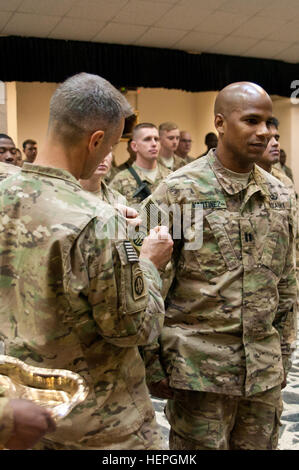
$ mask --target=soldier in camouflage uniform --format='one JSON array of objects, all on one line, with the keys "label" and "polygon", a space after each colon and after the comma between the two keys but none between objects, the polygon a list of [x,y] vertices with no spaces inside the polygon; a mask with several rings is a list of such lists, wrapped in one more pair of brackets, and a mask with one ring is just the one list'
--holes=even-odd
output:
[{"label": "soldier in camouflage uniform", "polygon": [[4,345],[5,354],[11,355],[33,366],[71,370],[83,376],[89,388],[88,398],[57,425],[56,432],[43,438],[37,449],[156,449],[161,447],[161,439],[146,386],[144,365],[138,351],[138,346],[151,341],[157,336],[164,320],[164,305],[160,292],[161,282],[157,269],[170,259],[173,242],[163,228],[156,228],[155,238],[148,237],[139,260],[125,233],[124,218],[117,215],[112,207],[81,188],[78,179],[88,179],[122,134],[124,119],[132,110],[125,99],[109,82],[97,76],[83,73],[70,78],[57,88],[51,100],[48,133],[43,150],[32,165],[25,162],[20,172],[0,182],[1,208],[0,241],[1,265],[1,316],[0,339]]},{"label": "soldier in camouflage uniform", "polygon": [[190,150],[191,152],[192,141],[190,133],[186,131],[180,131],[180,137],[179,144],[176,151],[176,155],[183,159],[184,160],[186,164],[191,162],[195,159],[189,155]]},{"label": "soldier in camouflage uniform", "polygon": [[12,138],[5,134],[0,134],[0,181],[6,178],[6,177],[19,171],[19,167],[17,164],[17,150],[13,141]]},{"label": "soldier in camouflage uniform", "polygon": [[5,396],[5,391],[0,387],[0,450],[2,448],[18,450],[27,449],[31,447],[46,433],[55,431],[56,425],[49,411],[34,403],[27,400],[19,399],[10,399]]},{"label": "soldier in camouflage uniform", "polygon": [[0,162],[5,162],[3,163],[9,164],[16,165],[17,151],[17,150],[13,141],[12,138],[5,134],[0,134]]},{"label": "soldier in camouflage uniform", "polygon": [[158,161],[159,163],[167,168],[172,171],[175,171],[183,166],[187,163],[175,153],[179,145],[180,133],[178,126],[172,122],[164,122],[159,125],[159,130],[160,142],[161,146]]},{"label": "soldier in camouflage uniform", "polygon": [[258,165],[278,179],[288,188],[290,189],[291,194],[294,199],[296,198],[294,185],[293,181],[289,178],[277,164],[279,164],[280,154],[280,146],[279,139],[280,137],[278,129],[279,125],[279,122],[277,118],[273,117],[270,122],[270,139],[267,146],[266,150],[260,159],[257,161]]},{"label": "soldier in camouflage uniform", "polygon": [[105,182],[105,177],[110,170],[112,161],[112,151],[103,160],[90,178],[86,180],[81,179],[80,182],[81,186],[86,190],[99,197],[103,201],[115,207],[116,204],[121,204],[126,205],[127,203],[126,198],[119,193],[108,186]]},{"label": "soldier in camouflage uniform", "polygon": [[20,171],[20,167],[10,164],[2,162],[0,162],[0,182],[8,176],[19,172]]},{"label": "soldier in camouflage uniform", "polygon": [[297,222],[296,229],[296,264],[297,278],[299,282],[299,244],[298,221],[298,211],[296,197],[296,193],[293,181],[289,178],[281,168],[279,163],[280,155],[280,145],[279,140],[280,136],[278,130],[279,122],[274,116],[271,120],[271,125],[270,130],[271,134],[271,138],[268,144],[267,148],[262,157],[258,162],[258,165],[262,167],[266,171],[270,173],[285,185],[285,187],[289,190],[292,201],[292,205],[294,210],[294,217]]},{"label": "soldier in camouflage uniform", "polygon": [[[255,164],[265,150],[270,136],[271,100],[267,93],[257,85],[244,82],[229,85],[220,92],[215,102],[215,126],[219,134],[219,140],[216,150],[172,174],[163,181],[144,205],[165,212],[170,205],[180,209],[189,208],[191,215],[191,225],[180,231],[181,239],[175,240],[173,259],[175,277],[166,300],[165,323],[159,341],[145,348],[148,384],[153,395],[167,399],[166,414],[171,426],[170,449],[275,449],[278,443],[279,421],[282,410],[281,390],[291,365],[291,356],[296,340],[296,304],[297,292],[294,259],[295,225],[289,191],[278,180]],[[170,217],[173,234],[179,218]]]},{"label": "soldier in camouflage uniform", "polygon": [[282,171],[282,172],[286,174],[286,176],[294,182],[293,173],[291,169],[286,164],[286,152],[282,149],[280,149],[280,159],[278,163],[275,166]]},{"label": "soldier in camouflage uniform", "polygon": [[[136,172],[142,183],[145,183],[148,191],[152,193],[162,180],[172,172],[157,161],[160,147],[158,130],[154,124],[148,123],[140,123],[133,129],[133,133],[131,145],[136,154],[136,160],[132,167]],[[132,207],[138,207],[141,201],[146,197],[142,191],[138,191],[140,186],[128,168],[116,175],[110,184],[109,187],[125,196],[128,205]]]}]

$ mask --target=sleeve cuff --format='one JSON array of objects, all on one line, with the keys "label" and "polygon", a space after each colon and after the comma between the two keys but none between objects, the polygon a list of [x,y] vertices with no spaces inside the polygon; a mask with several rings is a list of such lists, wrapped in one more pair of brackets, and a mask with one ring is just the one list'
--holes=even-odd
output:
[{"label": "sleeve cuff", "polygon": [[145,258],[140,258],[139,260],[141,268],[146,275],[157,284],[161,292],[162,286],[162,281],[158,270],[156,267],[149,259]]}]

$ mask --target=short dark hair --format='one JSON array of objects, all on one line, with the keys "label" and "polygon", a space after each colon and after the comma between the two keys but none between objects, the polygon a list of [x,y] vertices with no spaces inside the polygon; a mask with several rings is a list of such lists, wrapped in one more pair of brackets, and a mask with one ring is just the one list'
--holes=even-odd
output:
[{"label": "short dark hair", "polygon": [[36,141],[31,139],[28,139],[24,141],[22,145],[23,146],[23,150],[25,150],[27,144],[36,145],[37,143]]},{"label": "short dark hair", "polygon": [[217,138],[217,135],[215,133],[211,132],[209,133],[207,133],[205,137],[205,143],[206,145],[208,141],[212,138]]},{"label": "short dark hair", "polygon": [[0,133],[0,139],[8,139],[12,141],[13,143],[13,140],[10,136],[6,135],[8,134]]},{"label": "short dark hair", "polygon": [[268,122],[270,126],[272,126],[276,128],[277,130],[279,126],[279,122],[277,118],[275,117],[271,117]]}]

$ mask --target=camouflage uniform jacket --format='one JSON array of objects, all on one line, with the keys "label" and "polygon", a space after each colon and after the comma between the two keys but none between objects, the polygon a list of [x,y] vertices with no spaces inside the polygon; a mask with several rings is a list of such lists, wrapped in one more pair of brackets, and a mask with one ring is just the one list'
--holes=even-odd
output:
[{"label": "camouflage uniform jacket", "polygon": [[[158,343],[146,347],[145,358],[149,382],[156,382],[169,376],[170,386],[174,388],[246,396],[267,390],[281,383],[290,366],[290,357],[296,337],[296,302],[297,292],[294,259],[294,224],[289,193],[279,181],[255,165],[247,186],[231,181],[229,175],[211,151],[208,155],[171,174],[144,203],[145,207],[155,202],[160,208],[176,204],[181,209],[186,204],[191,210],[191,230],[186,229],[181,240],[175,240],[173,259],[175,267],[175,278],[166,299],[165,323]],[[203,213],[202,224],[197,227],[197,236],[202,230],[203,240],[196,249],[188,249],[187,242],[190,237],[190,231],[194,232],[195,209]]]},{"label": "camouflage uniform jacket", "polygon": [[299,242],[298,219],[298,204],[296,198],[296,193],[293,181],[285,174],[285,172],[276,165],[272,166],[271,174],[277,178],[279,180],[289,189],[291,197],[294,201],[293,205],[294,209],[296,209],[295,215],[296,223],[296,267],[298,285],[299,283]]},{"label": "camouflage uniform jacket", "polygon": [[192,157],[189,155],[188,155],[185,157],[180,157],[179,155],[175,155],[177,156],[184,161],[185,165],[194,161],[196,159]]},{"label": "camouflage uniform jacket", "polygon": [[294,182],[293,173],[291,169],[287,165],[283,165],[279,162],[272,166],[272,169],[277,169],[284,173],[292,182]]},{"label": "camouflage uniform jacket", "polygon": [[10,164],[2,162],[0,162],[0,181],[11,175],[19,172],[20,171],[20,167]]},{"label": "camouflage uniform jacket", "polygon": [[0,278],[1,308],[0,340],[4,341],[5,353],[34,366],[71,370],[83,376],[89,387],[89,394],[84,403],[73,410],[70,415],[60,422],[55,433],[47,435],[45,439],[66,445],[75,445],[81,448],[130,434],[140,427],[146,417],[154,413],[145,382],[145,370],[137,346],[152,341],[159,334],[164,318],[164,304],[160,293],[161,280],[155,266],[148,260],[139,260],[130,247],[130,243],[113,236],[113,228],[121,237],[124,220],[112,207],[82,189],[78,181],[68,171],[25,163],[20,173],[5,179],[0,184],[1,212],[0,237],[1,274]]},{"label": "camouflage uniform jacket", "polygon": [[[139,197],[133,198],[133,195],[137,189],[138,185],[135,179],[128,169],[117,174],[108,187],[117,191],[125,197],[129,206],[135,206],[140,204],[141,200]],[[134,164],[132,166],[142,181],[146,181],[152,193],[162,180],[172,172],[164,166],[158,163],[157,166],[158,171],[156,176],[155,183],[150,179]]]},{"label": "camouflage uniform jacket", "polygon": [[127,205],[127,203],[126,198],[117,191],[109,187],[105,182],[101,181],[101,188],[99,191],[91,192],[93,195],[97,196],[103,201],[115,207],[116,204],[120,204]]},{"label": "camouflage uniform jacket", "polygon": [[166,166],[164,162],[161,157],[160,155],[158,158],[158,164],[159,162],[162,166],[173,172],[182,167],[186,165],[186,161],[182,158],[175,154],[173,155],[174,159],[174,162],[173,169],[171,170],[167,167]]}]

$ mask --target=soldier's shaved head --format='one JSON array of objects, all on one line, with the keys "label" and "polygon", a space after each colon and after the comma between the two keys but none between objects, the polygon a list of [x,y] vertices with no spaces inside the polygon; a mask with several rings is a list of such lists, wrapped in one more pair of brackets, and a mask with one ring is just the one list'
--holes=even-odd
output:
[{"label": "soldier's shaved head", "polygon": [[270,135],[269,127],[272,116],[272,102],[267,92],[257,84],[249,82],[236,82],[227,86],[220,91],[216,99],[214,108],[215,116],[215,126],[218,132],[218,141],[216,153],[223,166],[236,172],[247,172],[251,170],[254,163],[259,160],[266,148]]},{"label": "soldier's shaved head", "polygon": [[239,109],[243,109],[248,106],[251,102],[255,102],[261,99],[268,101],[271,103],[271,99],[268,94],[263,88],[256,84],[251,82],[237,82],[229,85],[222,89],[219,93],[216,99],[214,108],[214,112],[215,116],[219,114],[226,116],[232,112]]}]

